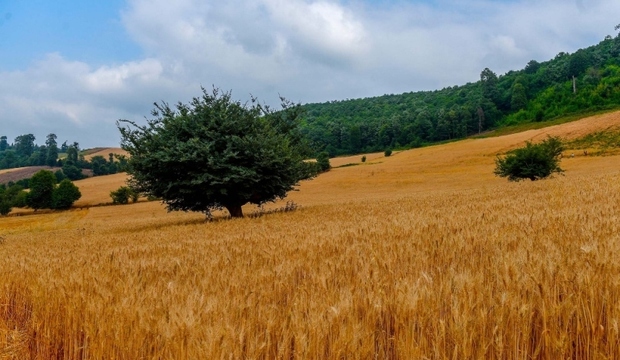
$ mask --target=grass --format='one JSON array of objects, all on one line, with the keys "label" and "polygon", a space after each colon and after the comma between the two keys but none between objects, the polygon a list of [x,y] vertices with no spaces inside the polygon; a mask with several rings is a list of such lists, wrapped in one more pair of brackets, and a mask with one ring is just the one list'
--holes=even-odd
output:
[{"label": "grass", "polygon": [[603,131],[598,131],[573,140],[566,144],[567,149],[574,150],[582,150],[585,155],[606,155],[617,154],[620,149],[620,130],[616,128],[617,129],[610,129]]},{"label": "grass", "polygon": [[[0,359],[208,359],[341,359],[345,358],[416,359],[503,359],[620,358],[620,182],[620,156],[568,158],[561,163],[567,175],[544,181],[512,183],[492,176],[495,154],[549,134],[575,139],[620,122],[620,112],[544,129],[495,138],[475,139],[402,152],[370,166],[336,168],[302,185],[289,199],[302,207],[288,212],[282,202],[254,217],[226,220],[221,213],[208,223],[202,214],[167,213],[159,203],[150,202],[0,219]],[[121,175],[96,184],[92,178],[78,183],[88,202],[120,186],[124,180]]]}]

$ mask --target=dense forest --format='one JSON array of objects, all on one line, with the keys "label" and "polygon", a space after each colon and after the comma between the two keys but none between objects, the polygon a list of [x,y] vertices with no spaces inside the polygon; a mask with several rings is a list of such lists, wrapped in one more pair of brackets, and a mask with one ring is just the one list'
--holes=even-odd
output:
[{"label": "dense forest", "polygon": [[620,35],[614,38],[609,36],[598,44],[571,54],[561,52],[554,59],[544,62],[530,61],[523,70],[509,72],[499,76],[488,68],[482,70],[479,82],[434,91],[416,92],[368,98],[302,105],[306,113],[302,128],[303,132],[318,151],[327,151],[330,156],[380,151],[390,148],[405,148],[416,147],[435,142],[461,138],[503,126],[550,120],[565,115],[615,108],[620,106]]}]

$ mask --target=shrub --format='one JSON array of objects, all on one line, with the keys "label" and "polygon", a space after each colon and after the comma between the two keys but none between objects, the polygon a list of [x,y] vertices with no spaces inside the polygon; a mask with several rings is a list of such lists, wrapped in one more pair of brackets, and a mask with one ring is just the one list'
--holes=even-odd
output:
[{"label": "shrub", "polygon": [[361,161],[363,163],[367,162],[366,161],[366,156],[364,156],[366,155],[362,156]]},{"label": "shrub", "polygon": [[71,207],[75,201],[76,201],[81,197],[81,193],[78,187],[69,180],[67,179],[63,179],[53,193],[52,198],[52,209],[67,209]]},{"label": "shrub", "polygon": [[63,180],[67,178],[67,177],[63,172],[63,171],[59,169],[55,172],[54,173],[55,176],[58,183],[59,183]]},{"label": "shrub", "polygon": [[23,190],[20,190],[16,192],[11,201],[13,207],[22,208],[28,207],[27,206],[27,200],[28,192],[27,192]]},{"label": "shrub", "polygon": [[130,199],[135,203],[138,199],[138,193],[129,187],[125,186],[121,186],[116,190],[111,192],[110,195],[113,201],[113,204],[127,204]]},{"label": "shrub", "polygon": [[27,196],[26,200],[28,207],[35,209],[52,208],[53,200],[53,194],[56,184],[56,178],[51,171],[41,170],[33,175],[29,183],[30,187],[30,191]]},{"label": "shrub", "polygon": [[331,167],[329,159],[329,153],[324,151],[320,153],[317,157],[317,163],[322,173],[323,172],[328,171]]},{"label": "shrub", "polygon": [[392,150],[390,149],[386,149],[384,153],[385,157],[388,157],[392,155]]},{"label": "shrub", "polygon": [[502,158],[498,156],[496,162],[495,175],[502,177],[507,177],[509,181],[519,181],[525,179],[529,179],[533,181],[548,177],[554,173],[562,173],[563,171],[559,166],[560,157],[563,150],[563,145],[559,138],[550,136],[545,140],[537,145],[527,141],[525,147],[517,149]]},{"label": "shrub", "polygon": [[0,215],[4,216],[10,213],[12,209],[11,203],[8,200],[6,194],[6,188],[4,184],[0,185]]},{"label": "shrub", "polygon": [[62,171],[67,178],[74,181],[79,180],[84,178],[84,176],[82,173],[81,169],[73,165],[67,164],[66,164],[62,167]]}]

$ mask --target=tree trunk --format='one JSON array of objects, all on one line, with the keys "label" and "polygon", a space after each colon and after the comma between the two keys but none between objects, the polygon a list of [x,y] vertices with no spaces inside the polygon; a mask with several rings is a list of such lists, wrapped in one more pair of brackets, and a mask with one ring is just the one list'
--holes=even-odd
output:
[{"label": "tree trunk", "polygon": [[243,217],[242,206],[238,205],[229,205],[224,207],[229,211],[231,217],[234,218],[241,218]]}]

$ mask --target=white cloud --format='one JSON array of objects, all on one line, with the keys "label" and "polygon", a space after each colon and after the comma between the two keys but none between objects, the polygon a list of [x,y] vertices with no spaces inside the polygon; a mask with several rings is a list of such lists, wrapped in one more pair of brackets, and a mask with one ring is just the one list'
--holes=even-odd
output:
[{"label": "white cloud", "polygon": [[279,93],[295,101],[311,102],[360,97],[420,90],[430,90],[477,80],[482,69],[488,67],[500,74],[512,69],[523,68],[529,60],[546,61],[561,51],[571,52],[602,40],[619,21],[620,3],[614,0],[565,1],[561,0],[470,1],[438,0],[434,2],[386,1],[376,5],[359,0],[232,0],[219,2],[200,0],[129,0],[122,14],[122,22],[129,34],[144,50],[144,56],[127,62],[95,66],[65,58],[60,54],[51,54],[19,71],[0,73],[0,132],[12,136],[32,132],[42,137],[49,132],[93,146],[118,144],[118,134],[113,122],[119,118],[139,119],[149,114],[153,101],[187,101],[199,92],[199,87],[213,85],[234,90],[233,97],[247,99],[251,93],[270,103],[277,103]]}]

